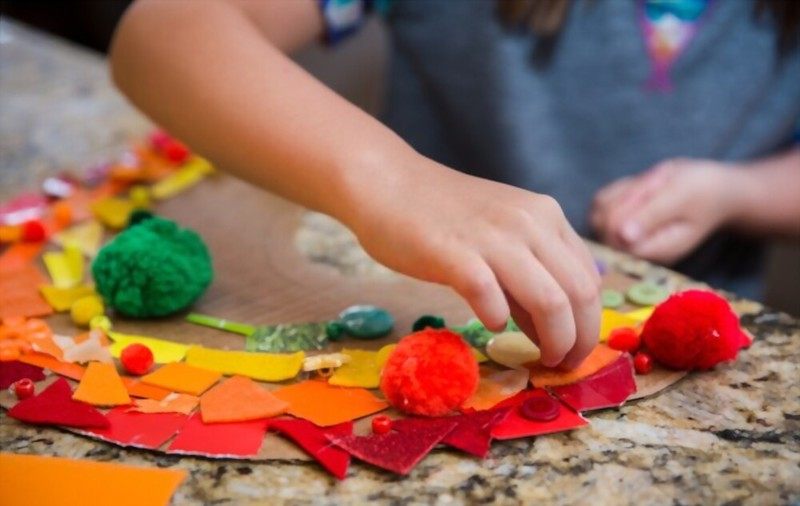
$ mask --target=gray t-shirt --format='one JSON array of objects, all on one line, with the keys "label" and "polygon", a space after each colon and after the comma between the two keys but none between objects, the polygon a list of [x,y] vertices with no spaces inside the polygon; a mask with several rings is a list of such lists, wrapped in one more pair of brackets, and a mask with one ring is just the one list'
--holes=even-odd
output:
[{"label": "gray t-shirt", "polygon": [[[756,22],[751,1],[730,0],[710,2],[693,39],[675,61],[671,71],[672,90],[656,92],[646,86],[652,70],[640,22],[642,4],[634,0],[574,1],[547,66],[535,64],[536,38],[528,31],[506,29],[496,15],[494,1],[444,0],[394,0],[387,16],[393,48],[386,123],[420,152],[461,171],[555,196],[578,233],[592,236],[587,217],[593,196],[601,187],[621,177],[640,172],[669,157],[690,157],[734,161],[762,157],[790,146],[800,118],[800,55],[796,52],[778,60],[773,25],[767,20]],[[745,296],[760,297],[761,246],[752,241],[720,232],[678,266],[684,273]]]}]

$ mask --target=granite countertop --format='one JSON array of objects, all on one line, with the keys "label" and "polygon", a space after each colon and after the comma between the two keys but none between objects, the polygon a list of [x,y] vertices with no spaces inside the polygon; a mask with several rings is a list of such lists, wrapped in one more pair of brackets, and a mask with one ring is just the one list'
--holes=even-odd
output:
[{"label": "granite countertop", "polygon": [[[488,460],[480,461],[442,450],[434,451],[409,477],[401,478],[355,463],[345,482],[336,482],[310,462],[255,463],[172,456],[121,448],[53,429],[24,426],[0,414],[0,446],[7,451],[186,469],[190,474],[173,499],[175,504],[274,502],[299,503],[461,503],[484,502],[511,503],[581,503],[772,504],[800,502],[800,324],[786,315],[772,312],[751,301],[734,300],[734,305],[757,340],[734,364],[722,366],[711,372],[691,375],[657,396],[591,415],[591,426],[573,432],[510,442],[495,442]],[[0,22],[0,200],[36,183],[45,174],[106,159],[148,131],[149,124],[112,89],[102,58],[4,20]],[[345,229],[323,216],[309,214],[296,238],[298,247],[312,260],[334,265],[349,276],[390,276],[394,274],[372,263]],[[644,277],[664,278],[675,286],[685,286],[688,280],[597,246],[594,252],[613,268]]]}]

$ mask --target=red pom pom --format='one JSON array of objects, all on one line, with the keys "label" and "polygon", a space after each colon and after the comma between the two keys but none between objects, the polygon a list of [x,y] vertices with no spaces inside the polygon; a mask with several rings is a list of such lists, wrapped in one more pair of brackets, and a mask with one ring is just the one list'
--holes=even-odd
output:
[{"label": "red pom pom", "polygon": [[32,220],[25,222],[22,226],[22,240],[28,242],[39,242],[44,240],[47,236],[47,232],[43,224],[40,220]]},{"label": "red pom pom", "polygon": [[712,292],[699,290],[689,290],[673,295],[657,307],[646,323],[641,334],[642,341],[654,359],[671,368],[685,370],[701,370],[713,368],[718,363],[735,359],[740,349],[749,346],[750,340],[740,327],[738,317],[732,310],[726,300]]},{"label": "red pom pom", "polygon": [[142,375],[146,373],[152,368],[154,361],[154,357],[152,352],[146,345],[135,343],[124,348],[120,355],[120,361],[127,372],[136,375]]},{"label": "red pom pom", "polygon": [[407,413],[430,416],[440,416],[448,414],[458,407],[472,395],[477,388],[479,378],[477,362],[470,348],[459,335],[445,329],[434,329],[428,328],[402,338],[389,356],[383,368],[380,388],[390,404],[396,408]]}]

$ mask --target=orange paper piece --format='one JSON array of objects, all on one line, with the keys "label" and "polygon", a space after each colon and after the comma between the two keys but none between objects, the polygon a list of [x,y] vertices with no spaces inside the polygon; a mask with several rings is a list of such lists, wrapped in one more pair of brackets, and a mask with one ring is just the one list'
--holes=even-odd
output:
[{"label": "orange paper piece", "polygon": [[17,356],[32,351],[42,352],[53,356],[59,359],[63,358],[61,349],[55,341],[52,330],[44,320],[38,319],[27,319],[23,317],[6,317],[0,326],[0,348],[3,352],[1,359],[8,360],[5,356],[12,348],[16,348]]},{"label": "orange paper piece", "polygon": [[389,405],[365,389],[333,386],[324,381],[308,380],[282,388],[274,392],[275,396],[289,404],[288,414],[305,419],[319,426],[329,426],[360,418],[386,409]]},{"label": "orange paper piece", "polygon": [[44,246],[45,242],[17,242],[9,247],[7,250],[0,255],[0,273],[6,274],[6,272],[30,265],[38,257]]},{"label": "orange paper piece", "polygon": [[125,387],[114,365],[100,362],[93,362],[89,364],[72,399],[98,406],[113,406],[130,404],[131,400]]},{"label": "orange paper piece", "polygon": [[173,362],[164,365],[152,373],[146,375],[141,378],[141,382],[175,391],[195,395],[200,395],[217,382],[222,377],[222,373],[196,367],[180,362]]},{"label": "orange paper piece", "polygon": [[538,363],[526,365],[530,370],[531,380],[534,386],[538,388],[549,386],[559,386],[574,383],[583,379],[593,374],[618,359],[622,352],[614,350],[603,344],[598,344],[590,354],[577,369],[569,371],[565,371],[558,369],[548,368]]},{"label": "orange paper piece", "polygon": [[155,386],[142,383],[139,379],[135,379],[126,377],[122,377],[122,380],[130,396],[155,400],[159,401],[168,396],[171,392],[170,390]]},{"label": "orange paper piece", "polygon": [[201,397],[200,402],[203,423],[238,422],[272,417],[286,412],[290,405],[274,395],[248,377],[240,376],[235,376],[215,386]]},{"label": "orange paper piece", "polygon": [[134,407],[130,410],[142,413],[180,413],[188,415],[196,408],[200,400],[197,396],[187,394],[175,393],[170,393],[161,400],[147,399],[138,399],[134,400]]},{"label": "orange paper piece", "polygon": [[0,269],[0,319],[5,319],[11,317],[21,317],[44,316],[52,314],[53,310],[39,292],[40,285],[48,284],[48,280],[36,266],[31,264],[27,264],[7,269]]},{"label": "orange paper piece", "polygon": [[486,410],[490,409],[502,401],[515,395],[526,388],[529,380],[529,372],[526,370],[504,370],[502,371],[494,371],[487,374],[482,374],[476,391],[462,406],[462,408],[469,408],[477,410]]},{"label": "orange paper piece", "polygon": [[75,505],[77,497],[84,497],[83,502],[121,506],[166,505],[186,475],[186,471],[156,468],[145,468],[118,464],[33,455],[20,455],[9,453],[0,453],[0,474],[3,478],[4,486],[0,487],[0,504],[8,506],[45,504],[50,506]]},{"label": "orange paper piece", "polygon": [[85,368],[78,364],[63,362],[52,356],[41,353],[33,352],[24,355],[19,358],[20,361],[29,364],[44,368],[65,377],[76,380],[80,380],[83,376],[85,372]]}]

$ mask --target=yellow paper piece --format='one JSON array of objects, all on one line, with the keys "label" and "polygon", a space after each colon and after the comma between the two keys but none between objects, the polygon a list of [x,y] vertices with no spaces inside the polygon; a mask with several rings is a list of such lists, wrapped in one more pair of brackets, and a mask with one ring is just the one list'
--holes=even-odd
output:
[{"label": "yellow paper piece", "polygon": [[53,282],[53,285],[58,288],[71,288],[81,283],[83,279],[84,271],[84,259],[81,250],[73,244],[66,245],[63,252],[47,252],[43,254],[43,261]]},{"label": "yellow paper piece", "polygon": [[639,321],[627,315],[611,309],[603,309],[601,317],[601,326],[599,338],[599,342],[606,342],[611,332],[617,328],[626,327],[638,327]]},{"label": "yellow paper piece", "polygon": [[642,308],[625,313],[623,314],[627,317],[637,321],[637,322],[642,323],[646,321],[652,314],[655,309],[655,306],[642,307]]},{"label": "yellow paper piece", "polygon": [[135,209],[134,204],[128,199],[116,197],[109,197],[93,202],[90,206],[92,212],[98,220],[108,227],[114,229],[120,229],[126,226],[130,215]]},{"label": "yellow paper piece", "polygon": [[110,347],[111,354],[115,357],[119,359],[122,350],[131,344],[138,343],[147,346],[153,353],[155,362],[161,364],[181,361],[186,355],[189,345],[146,336],[121,334],[117,332],[109,331],[108,335],[113,342]]},{"label": "yellow paper piece", "polygon": [[103,234],[103,228],[101,224],[93,219],[84,223],[79,224],[64,230],[53,236],[52,240],[63,247],[68,244],[72,244],[76,246],[86,255],[93,258],[99,250]]},{"label": "yellow paper piece", "polygon": [[68,288],[61,288],[51,285],[44,285],[39,288],[42,295],[50,306],[56,311],[61,312],[69,310],[74,302],[79,299],[91,295],[96,295],[93,286],[84,284]]},{"label": "yellow paper piece", "polygon": [[347,363],[338,368],[328,381],[331,385],[351,387],[376,388],[380,385],[380,375],[381,365],[378,360],[379,351],[371,351],[348,349],[343,349],[342,353],[348,356],[350,359]]},{"label": "yellow paper piece", "polygon": [[279,381],[295,378],[300,371],[306,354],[301,351],[289,354],[282,354],[225,350],[208,348],[200,346],[191,346],[186,353],[186,363],[198,367],[222,373],[228,375],[240,375],[263,381]]},{"label": "yellow paper piece", "polygon": [[475,348],[471,348],[471,349],[476,360],[479,364],[485,362],[489,360],[479,349]]},{"label": "yellow paper piece", "polygon": [[206,159],[195,156],[174,173],[154,184],[151,188],[151,196],[156,199],[160,200],[169,198],[183,191],[197,183],[213,171],[213,166]]},{"label": "yellow paper piece", "polygon": [[376,358],[379,368],[383,368],[384,365],[392,351],[396,348],[397,344],[390,344],[384,346],[379,350]]}]

